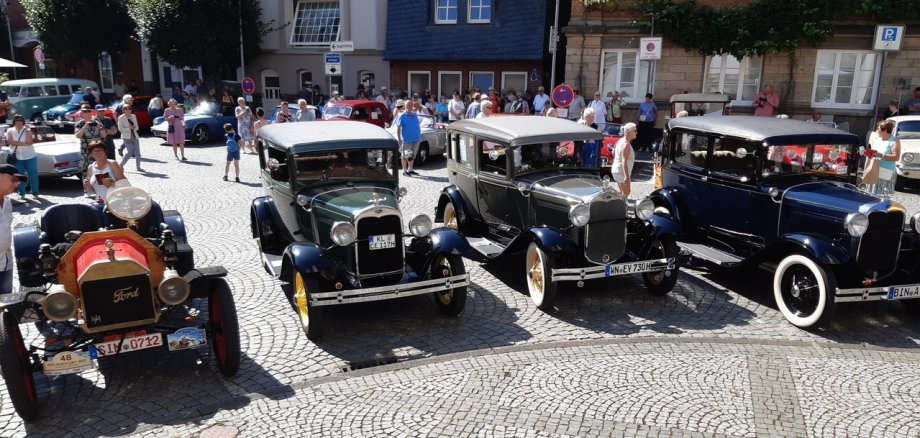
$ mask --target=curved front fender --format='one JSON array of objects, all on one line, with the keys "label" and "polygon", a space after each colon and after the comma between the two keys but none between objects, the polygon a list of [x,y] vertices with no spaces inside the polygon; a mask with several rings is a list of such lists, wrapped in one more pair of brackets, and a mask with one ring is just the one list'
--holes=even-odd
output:
[{"label": "curved front fender", "polygon": [[845,249],[833,244],[821,236],[805,234],[790,234],[782,237],[781,241],[769,246],[768,249],[782,250],[782,246],[791,246],[804,251],[812,256],[815,260],[825,264],[843,264],[849,262],[851,258],[849,252]]},{"label": "curved front fender", "polygon": [[670,187],[667,187],[654,191],[648,198],[652,200],[656,208],[663,207],[667,209],[669,214],[675,222],[680,223],[684,222],[683,211],[683,198],[679,192],[679,188]]},{"label": "curved front fender", "polygon": [[292,269],[305,274],[320,273],[328,277],[332,277],[337,269],[336,264],[329,258],[325,254],[325,249],[311,243],[297,242],[291,244],[285,249],[281,273],[282,279],[292,274]]},{"label": "curved front fender", "polygon": [[476,258],[474,252],[466,239],[455,230],[448,228],[439,228],[432,231],[427,237],[413,239],[409,247],[412,251],[407,253],[406,261],[420,276],[424,276],[429,270],[436,256],[440,254],[450,254]]},{"label": "curved front fender", "polygon": [[440,197],[435,210],[435,221],[443,222],[443,215],[445,207],[449,201],[453,205],[457,216],[458,226],[462,230],[469,220],[469,210],[466,205],[462,195],[459,189],[456,185],[451,185],[442,189]]},{"label": "curved front fender", "polygon": [[556,229],[548,227],[533,227],[527,230],[529,238],[529,242],[536,242],[544,252],[555,255],[566,254],[571,254],[578,253],[578,246],[569,237],[562,234]]},{"label": "curved front fender", "polygon": [[44,285],[45,281],[38,257],[39,250],[41,243],[41,231],[36,226],[26,226],[14,228],[12,238],[15,254],[16,266],[19,277],[19,283],[24,286],[32,287]]},{"label": "curved front fender", "polygon": [[252,238],[260,238],[260,246],[263,252],[277,252],[288,242],[284,237],[281,231],[283,228],[273,200],[270,196],[264,196],[252,200],[250,215]]}]

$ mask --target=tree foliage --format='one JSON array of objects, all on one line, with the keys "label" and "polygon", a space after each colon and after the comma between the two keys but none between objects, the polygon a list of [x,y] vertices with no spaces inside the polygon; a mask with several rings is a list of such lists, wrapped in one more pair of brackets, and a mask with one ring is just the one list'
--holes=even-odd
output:
[{"label": "tree foliage", "polygon": [[133,23],[128,14],[125,2],[120,0],[22,0],[28,22],[36,32],[44,52],[52,57],[66,55],[81,59],[96,60],[101,52],[118,53],[128,49],[133,31]]},{"label": "tree foliage", "polygon": [[137,24],[137,35],[148,47],[162,59],[176,66],[194,67],[201,66],[205,71],[215,73],[223,77],[232,77],[232,73],[240,64],[240,8],[242,8],[242,27],[244,54],[247,60],[259,55],[261,39],[270,29],[270,23],[260,22],[261,8],[258,0],[129,0],[128,7],[129,14]]}]

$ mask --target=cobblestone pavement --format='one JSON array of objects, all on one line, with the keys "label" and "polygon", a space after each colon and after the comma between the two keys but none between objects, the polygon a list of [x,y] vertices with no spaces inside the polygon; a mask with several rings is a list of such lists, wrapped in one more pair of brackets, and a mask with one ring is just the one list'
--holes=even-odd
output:
[{"label": "cobblestone pavement", "polygon": [[[472,280],[466,310],[458,318],[442,318],[430,296],[329,308],[328,340],[317,346],[305,338],[278,283],[263,272],[249,229],[249,203],[261,193],[255,155],[243,155],[241,183],[223,182],[223,144],[187,147],[188,162],[175,162],[170,149],[151,137],[142,140],[145,174],[127,171],[132,184],[147,188],[164,209],[178,209],[184,216],[198,266],[222,265],[228,268],[241,323],[243,358],[238,377],[222,379],[208,350],[173,353],[145,350],[102,362],[97,370],[52,379],[36,374],[42,413],[34,424],[23,424],[12,409],[4,386],[0,391],[0,436],[383,436],[575,436],[642,435],[913,436],[920,434],[920,366],[920,324],[898,304],[885,302],[840,306],[834,325],[812,334],[787,324],[772,303],[768,275],[756,272],[683,271],[674,292],[663,298],[645,294],[640,277],[590,282],[584,288],[564,287],[554,312],[536,310],[524,292],[522,262],[483,265],[465,261]],[[443,159],[435,159],[415,178],[402,180],[410,194],[402,203],[404,213],[431,213],[440,188],[447,184]],[[44,203],[15,208],[14,224],[31,223],[51,203],[84,202],[76,179],[43,181]],[[639,197],[651,190],[649,167],[641,165],[635,191]],[[896,195],[912,213],[920,208],[920,197],[910,192]],[[38,337],[35,325],[22,325],[26,337]]]}]

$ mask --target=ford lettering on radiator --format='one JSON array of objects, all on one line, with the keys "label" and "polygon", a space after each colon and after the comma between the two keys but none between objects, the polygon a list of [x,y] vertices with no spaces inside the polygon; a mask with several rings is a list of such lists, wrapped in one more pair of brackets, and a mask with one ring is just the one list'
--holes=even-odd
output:
[{"label": "ford lettering on radiator", "polygon": [[137,298],[141,295],[138,287],[133,288],[129,287],[127,288],[119,289],[114,292],[113,297],[113,303],[117,303],[133,298]]}]

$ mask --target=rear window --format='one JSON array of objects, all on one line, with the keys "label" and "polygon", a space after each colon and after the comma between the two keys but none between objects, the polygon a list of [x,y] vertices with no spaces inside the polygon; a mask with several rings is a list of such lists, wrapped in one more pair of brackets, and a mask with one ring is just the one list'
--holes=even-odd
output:
[{"label": "rear window", "polygon": [[899,139],[920,139],[920,121],[903,121],[897,124],[897,132],[895,133]]}]

